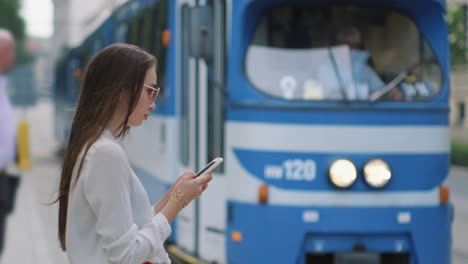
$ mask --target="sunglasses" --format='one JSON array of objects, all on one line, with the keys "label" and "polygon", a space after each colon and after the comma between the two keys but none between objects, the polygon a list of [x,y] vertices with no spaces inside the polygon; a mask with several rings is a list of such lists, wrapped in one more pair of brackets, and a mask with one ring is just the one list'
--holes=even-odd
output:
[{"label": "sunglasses", "polygon": [[143,85],[147,88],[148,88],[147,90],[149,98],[153,101],[157,101],[156,100],[158,97],[160,91],[160,87],[159,87],[154,84],[150,85],[146,84]]}]

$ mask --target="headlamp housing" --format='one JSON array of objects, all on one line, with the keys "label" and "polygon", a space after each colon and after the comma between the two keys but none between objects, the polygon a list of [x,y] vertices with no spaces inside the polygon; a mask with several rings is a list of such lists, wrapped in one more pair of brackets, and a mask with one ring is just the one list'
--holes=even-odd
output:
[{"label": "headlamp housing", "polygon": [[382,188],[388,184],[392,177],[392,173],[390,167],[387,162],[381,159],[373,159],[368,161],[364,167],[364,176],[365,180],[371,187],[376,188]]},{"label": "headlamp housing", "polygon": [[355,182],[357,178],[357,170],[354,164],[350,161],[346,159],[338,159],[332,163],[329,169],[329,176],[331,181],[336,187],[343,188],[347,188],[351,186]]}]

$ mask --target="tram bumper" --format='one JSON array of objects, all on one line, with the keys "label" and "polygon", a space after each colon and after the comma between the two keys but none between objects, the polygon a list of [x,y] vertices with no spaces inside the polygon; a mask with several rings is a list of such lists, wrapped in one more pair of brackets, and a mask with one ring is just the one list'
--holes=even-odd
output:
[{"label": "tram bumper", "polygon": [[[301,207],[264,205],[229,202],[227,254],[228,263],[332,263],[373,263],[400,263],[398,262],[384,262],[385,258],[401,258],[403,263],[420,264],[450,264],[451,234],[451,226],[453,218],[453,209],[451,205],[447,204],[431,207],[369,207],[365,208],[349,207]],[[240,234],[242,239],[236,241],[231,237],[233,233]],[[321,258],[321,262],[316,262],[317,258]]]}]

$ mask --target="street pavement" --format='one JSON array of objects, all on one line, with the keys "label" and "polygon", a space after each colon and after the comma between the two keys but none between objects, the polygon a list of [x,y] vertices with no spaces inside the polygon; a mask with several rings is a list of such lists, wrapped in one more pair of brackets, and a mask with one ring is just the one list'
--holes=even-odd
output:
[{"label": "street pavement", "polygon": [[455,215],[452,230],[453,245],[452,252],[452,264],[468,264],[468,169],[460,167],[452,167],[451,170],[450,175],[446,183],[450,190],[450,199],[454,205],[455,211]]},{"label": "street pavement", "polygon": [[[8,220],[4,253],[0,258],[0,264],[68,264],[65,253],[60,250],[57,235],[57,204],[49,205],[56,196],[56,192],[60,162],[56,154],[58,145],[53,136],[53,106],[50,101],[42,100],[37,106],[31,109],[17,111],[17,117],[28,120],[30,127],[30,140],[32,160],[32,168],[22,173],[21,183],[17,196],[15,210]],[[450,188],[451,199],[455,207],[455,216],[452,233],[453,237],[453,245],[452,264],[468,264],[468,169],[452,166],[450,176],[446,183]]]}]

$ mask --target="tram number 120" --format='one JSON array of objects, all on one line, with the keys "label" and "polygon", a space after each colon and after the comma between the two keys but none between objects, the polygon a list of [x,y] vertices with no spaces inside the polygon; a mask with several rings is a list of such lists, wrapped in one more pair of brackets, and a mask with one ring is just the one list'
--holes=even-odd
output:
[{"label": "tram number 120", "polygon": [[316,173],[316,163],[312,160],[291,159],[283,162],[281,166],[275,165],[265,165],[264,170],[264,177],[267,179],[272,179],[279,180],[283,179],[293,181],[311,181],[315,179]]}]

